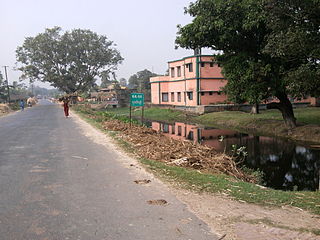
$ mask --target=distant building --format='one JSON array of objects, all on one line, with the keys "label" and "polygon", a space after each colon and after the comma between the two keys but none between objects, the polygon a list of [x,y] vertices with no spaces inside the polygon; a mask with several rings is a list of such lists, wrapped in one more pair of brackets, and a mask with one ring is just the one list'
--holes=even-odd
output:
[{"label": "distant building", "polygon": [[96,92],[92,92],[90,95],[92,101],[103,102],[107,103],[106,104],[110,103],[110,105],[116,105],[120,107],[124,107],[128,105],[129,104],[130,94],[136,89],[130,89],[130,91],[127,87],[123,87],[118,84],[111,84],[106,88],[102,88],[100,89]]},{"label": "distant building", "polygon": [[213,62],[213,56],[209,55],[194,55],[178,60],[168,62],[169,76],[159,76],[150,78],[151,88],[151,100],[152,104],[183,106],[191,107],[195,106],[226,103],[228,97],[223,93],[221,88],[226,85],[227,81],[221,74],[221,68]]}]

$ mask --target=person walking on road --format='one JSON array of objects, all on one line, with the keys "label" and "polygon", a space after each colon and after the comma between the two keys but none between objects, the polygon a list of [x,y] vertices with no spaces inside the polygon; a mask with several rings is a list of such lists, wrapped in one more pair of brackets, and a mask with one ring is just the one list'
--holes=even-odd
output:
[{"label": "person walking on road", "polygon": [[69,115],[69,100],[66,96],[64,99],[63,97],[63,102],[64,112],[66,119]]},{"label": "person walking on road", "polygon": [[21,111],[24,111],[24,101],[22,100],[20,100],[20,105]]}]

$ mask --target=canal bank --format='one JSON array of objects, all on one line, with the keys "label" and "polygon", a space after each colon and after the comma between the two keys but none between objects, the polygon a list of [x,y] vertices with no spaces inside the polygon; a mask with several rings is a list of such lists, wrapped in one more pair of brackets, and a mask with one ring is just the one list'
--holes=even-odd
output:
[{"label": "canal bank", "polygon": [[[236,111],[229,111],[209,113],[201,115],[198,115],[187,112],[172,109],[154,108],[144,108],[144,118],[146,119],[158,121],[164,121],[168,123],[181,122],[225,129],[235,130],[239,132],[263,136],[279,137],[296,141],[310,142],[315,144],[320,143],[320,108],[314,107],[309,107],[307,108],[298,108],[294,109],[295,116],[297,119],[298,126],[296,128],[289,131],[284,124],[280,111],[276,110],[265,110],[258,114],[252,114]],[[115,109],[107,109],[107,111],[118,115],[129,116],[129,108],[119,108]],[[137,107],[133,112],[133,116],[137,117],[141,117],[141,110]]]},{"label": "canal bank", "polygon": [[[204,145],[212,148],[219,153],[225,153],[231,156],[235,156],[239,159],[238,155],[245,154],[245,157],[241,157],[239,165],[243,168],[247,168],[251,171],[255,171],[259,178],[259,183],[264,186],[280,190],[314,191],[319,189],[320,181],[320,145],[316,143],[312,143],[304,141],[294,141],[288,137],[274,137],[274,134],[264,135],[256,131],[245,131],[241,128],[235,127],[236,125],[247,124],[255,124],[258,128],[262,128],[261,121],[274,122],[277,124],[283,124],[281,117],[277,111],[265,111],[261,114],[257,115],[253,115],[241,112],[222,112],[198,116],[183,112],[170,109],[150,108],[146,108],[144,119],[163,119],[163,121],[149,120],[145,120],[144,124],[156,131],[170,138],[191,141],[196,144]],[[318,108],[304,108],[302,109],[296,109],[295,113],[301,125],[297,128],[306,127],[311,129],[308,133],[302,132],[304,138],[317,139],[317,124],[320,118],[320,113]],[[128,109],[108,109],[107,112],[121,116],[126,116]],[[138,121],[141,116],[141,112],[139,108],[135,108],[133,116]],[[229,128],[220,124],[213,124],[219,122],[225,122],[232,123],[233,128]],[[279,131],[279,126],[271,130],[274,131]],[[202,124],[195,124],[191,122],[199,122]],[[207,126],[203,125],[206,122]]]},{"label": "canal bank", "polygon": [[[139,149],[152,148],[162,142],[159,139],[158,142],[151,141],[143,143],[145,144],[131,142],[131,139],[134,134],[137,137],[146,135],[143,127],[138,131],[138,126],[131,130],[129,126],[128,119],[123,116],[116,115],[109,113],[98,111],[94,111],[90,109],[81,107],[75,108],[79,114],[89,122],[113,137],[125,150],[136,155],[140,160],[142,164],[162,178],[180,187],[194,190],[199,192],[218,193],[236,200],[267,206],[277,207],[294,206],[320,215],[320,192],[302,191],[284,191],[267,188],[254,184],[242,181],[233,177],[222,174],[210,174],[204,171],[182,167],[174,165],[169,165],[164,162],[147,159],[139,155]],[[105,123],[110,123],[115,129],[111,128],[107,128]],[[162,149],[158,154],[163,154]],[[123,121],[127,121],[127,124],[123,123]],[[185,152],[189,152],[186,148]]]},{"label": "canal bank", "polygon": [[194,144],[203,145],[211,148],[220,153],[225,153],[231,156],[240,155],[240,160],[238,157],[238,164],[243,167],[258,171],[260,175],[260,184],[274,189],[285,190],[305,190],[314,191],[320,189],[320,148],[312,147],[313,145],[301,142],[299,143],[285,139],[273,137],[260,136],[238,132],[233,130],[193,125],[180,122],[170,123],[155,121],[146,121],[145,125],[162,134],[170,138],[193,142]]}]

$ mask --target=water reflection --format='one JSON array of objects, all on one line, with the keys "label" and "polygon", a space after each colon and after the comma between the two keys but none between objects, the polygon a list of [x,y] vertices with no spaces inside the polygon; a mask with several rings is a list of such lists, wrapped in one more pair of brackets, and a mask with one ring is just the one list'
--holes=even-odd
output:
[{"label": "water reflection", "polygon": [[[319,188],[320,153],[320,149],[313,149],[307,146],[297,145],[293,142],[275,138],[260,136],[256,136],[245,134],[230,130],[210,128],[200,128],[194,125],[177,122],[174,124],[170,124],[158,122],[153,122],[149,124],[154,130],[163,132],[163,134],[175,139],[188,140],[208,146],[212,147],[220,152],[225,152],[231,154],[232,149],[232,145],[245,146],[248,155],[244,164],[249,168],[260,169],[264,174],[264,185],[275,189],[292,190],[315,190]],[[225,137],[223,141],[218,141],[221,136]]]}]

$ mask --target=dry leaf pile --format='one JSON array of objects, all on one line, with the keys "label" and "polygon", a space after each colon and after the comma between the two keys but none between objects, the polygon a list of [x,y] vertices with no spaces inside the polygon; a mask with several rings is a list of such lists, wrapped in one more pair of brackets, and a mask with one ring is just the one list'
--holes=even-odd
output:
[{"label": "dry leaf pile", "polygon": [[121,132],[121,137],[124,140],[133,144],[138,155],[145,158],[164,162],[175,165],[192,168],[212,173],[222,173],[250,182],[254,182],[254,178],[244,173],[240,170],[232,157],[225,155],[227,154],[218,153],[213,149],[209,147],[194,143],[190,141],[183,141],[170,138],[163,135],[150,128],[134,125],[130,127],[130,123],[125,123],[118,120],[113,120],[102,123],[107,130],[117,131]]},{"label": "dry leaf pile", "polygon": [[0,104],[0,113],[9,113],[11,110],[8,106],[7,104]]}]

